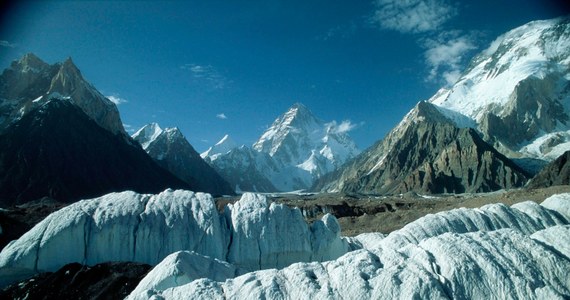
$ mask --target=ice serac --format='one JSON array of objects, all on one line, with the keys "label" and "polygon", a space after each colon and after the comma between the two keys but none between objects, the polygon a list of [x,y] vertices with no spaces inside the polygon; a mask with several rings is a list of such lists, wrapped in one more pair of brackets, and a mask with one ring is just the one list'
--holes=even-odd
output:
[{"label": "ice serac", "polygon": [[[261,192],[290,191],[308,189],[316,179],[337,168],[348,160],[357,155],[359,151],[342,124],[334,122],[326,123],[314,116],[304,105],[296,103],[288,111],[276,119],[272,124],[253,145],[251,149],[246,147],[230,147],[231,143],[225,138],[202,155],[226,180],[243,191],[257,191]],[[255,174],[255,176],[246,175],[245,177],[241,174]]]},{"label": "ice serac", "polygon": [[[252,270],[256,269],[281,268],[295,262],[332,259],[348,252],[348,244],[340,239],[340,227],[334,217],[327,215],[321,220],[314,222],[309,228],[298,208],[291,209],[282,204],[270,203],[268,199],[264,196],[256,194],[246,193],[236,204],[227,206],[226,213],[232,235],[227,261],[240,268]],[[259,224],[267,224],[260,227]]]},{"label": "ice serac", "polygon": [[484,134],[484,139],[508,156],[537,158],[551,161],[570,148],[570,17],[531,22],[508,32],[496,39],[489,47],[474,58],[468,68],[452,87],[439,92],[429,101],[439,107],[468,119]]},{"label": "ice serac", "polygon": [[[178,258],[195,262],[216,259],[232,263],[239,272],[251,271],[263,268],[285,267],[293,262],[334,259],[348,251],[348,243],[340,238],[340,229],[335,218],[329,215],[309,226],[303,218],[299,210],[269,202],[264,196],[246,193],[233,205],[228,207],[223,214],[219,214],[212,195],[181,190],[168,190],[156,195],[127,192],[109,194],[95,199],[79,201],[53,213],[21,237],[4,248],[0,254],[0,268],[7,270],[54,271],[69,263],[76,262],[91,265],[108,261],[133,261],[155,265],[173,252],[193,250],[193,254],[178,254]],[[233,268],[224,263],[211,261],[211,264],[227,270]]]},{"label": "ice serac", "polygon": [[160,296],[164,299],[195,298],[206,297],[210,298],[319,299],[495,299],[515,298],[536,299],[563,299],[570,296],[570,281],[567,276],[570,260],[567,254],[570,241],[570,216],[566,211],[570,194],[551,197],[542,206],[530,201],[510,207],[500,204],[488,205],[478,209],[459,209],[427,216],[419,219],[383,238],[371,235],[359,237],[367,248],[350,252],[333,261],[294,264],[282,269],[272,269],[253,272],[223,281],[217,281],[205,278],[164,290],[150,289],[145,293],[131,294],[132,299],[147,299]]},{"label": "ice serac", "polygon": [[67,203],[103,195],[111,192],[129,190],[145,193],[157,193],[167,188],[189,188],[189,186],[159,166],[139,147],[128,141],[122,136],[113,134],[100,126],[82,110],[67,99],[52,95],[48,100],[26,114],[0,134],[0,206],[6,207],[48,197]]},{"label": "ice serac", "polygon": [[380,194],[398,194],[412,191],[420,193],[449,193],[484,192],[522,186],[526,183],[528,176],[523,170],[483,140],[473,128],[457,127],[453,120],[444,115],[436,106],[428,102],[419,102],[383,140],[377,143],[342,168],[319,181],[314,188],[320,190]]},{"label": "ice serac", "polygon": [[62,63],[50,65],[44,62],[32,53],[24,55],[20,60],[13,62],[9,68],[5,69],[0,77],[0,131],[19,119],[24,115],[49,99],[53,95],[57,95],[72,102],[79,107],[100,126],[112,133],[128,137],[123,127],[116,105],[96,90],[90,83],[85,80],[77,67],[69,57]]},{"label": "ice serac", "polygon": [[141,194],[130,192],[114,193],[90,200],[83,200],[68,206],[50,215],[23,236],[5,248],[0,254],[0,266],[5,267],[17,267],[40,271],[54,271],[67,263],[76,262],[87,264],[94,264],[107,261],[135,261],[154,265],[173,252],[180,250],[189,250],[209,255],[214,258],[223,259],[227,250],[226,229],[222,224],[212,198],[209,194],[197,193],[180,190],[167,190],[157,195]]},{"label": "ice serac", "polygon": [[196,191],[206,192],[215,195],[231,195],[236,194],[228,182],[223,179],[213,168],[204,161],[180,131],[178,128],[171,128],[161,129],[157,123],[152,123],[143,127],[132,136],[154,160],[158,164],[187,183]]}]

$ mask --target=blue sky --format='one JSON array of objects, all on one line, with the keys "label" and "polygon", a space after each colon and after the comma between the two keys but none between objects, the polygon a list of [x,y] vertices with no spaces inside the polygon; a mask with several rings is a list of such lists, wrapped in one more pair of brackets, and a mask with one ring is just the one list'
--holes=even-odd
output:
[{"label": "blue sky", "polygon": [[200,153],[228,133],[239,143],[251,145],[274,120],[296,102],[304,103],[315,115],[326,121],[345,122],[345,126],[362,150],[381,138],[419,101],[428,99],[440,88],[452,83],[474,54],[483,49],[500,34],[532,20],[552,18],[570,13],[566,1],[542,0],[451,1],[443,0],[313,1],[309,0],[259,1],[41,1],[21,2],[4,8],[0,24],[0,65],[2,69],[26,53],[33,52],[49,64],[61,61],[70,56],[88,80],[100,91],[117,102],[123,122],[128,130],[135,130],[150,122],[158,122],[163,128],[178,126]]}]

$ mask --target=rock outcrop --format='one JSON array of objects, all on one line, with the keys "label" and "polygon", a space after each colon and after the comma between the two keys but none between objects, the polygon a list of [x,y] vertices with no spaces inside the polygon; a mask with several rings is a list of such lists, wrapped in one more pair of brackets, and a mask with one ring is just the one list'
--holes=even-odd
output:
[{"label": "rock outcrop", "polygon": [[550,163],[546,166],[528,183],[527,188],[539,188],[552,186],[559,185],[570,185],[570,151],[566,151],[566,152],[555,160]]}]

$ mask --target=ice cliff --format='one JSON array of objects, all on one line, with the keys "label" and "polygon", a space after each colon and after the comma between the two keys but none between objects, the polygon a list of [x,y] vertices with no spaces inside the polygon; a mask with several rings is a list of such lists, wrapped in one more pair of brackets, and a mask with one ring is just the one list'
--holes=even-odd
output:
[{"label": "ice cliff", "polygon": [[50,215],[19,239],[6,246],[0,254],[0,268],[25,269],[36,272],[56,270],[68,263],[75,262],[91,265],[108,261],[133,261],[155,265],[173,252],[185,250],[231,263],[242,273],[263,268],[282,268],[294,262],[337,258],[348,251],[348,243],[340,238],[340,228],[334,216],[327,216],[309,226],[304,220],[299,209],[292,209],[280,204],[271,203],[263,196],[245,193],[234,205],[229,204],[221,215],[218,211],[213,198],[208,194],[179,190],[167,190],[157,195],[139,194],[130,191],[110,194],[90,200],[84,200],[68,206]]}]

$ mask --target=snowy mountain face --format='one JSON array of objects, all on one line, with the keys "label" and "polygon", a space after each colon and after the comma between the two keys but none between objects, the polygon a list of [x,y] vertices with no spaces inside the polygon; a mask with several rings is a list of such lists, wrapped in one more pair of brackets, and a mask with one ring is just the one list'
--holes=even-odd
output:
[{"label": "snowy mountain face", "polygon": [[200,154],[202,158],[208,158],[213,161],[214,160],[215,160],[221,155],[225,154],[234,149],[238,147],[238,146],[229,135],[225,135],[220,141],[206,151]]},{"label": "snowy mountain face", "polygon": [[[258,141],[253,144],[253,149],[268,154],[281,165],[295,165],[307,171],[321,175],[325,172],[330,171],[343,163],[348,159],[360,153],[354,143],[346,133],[338,132],[334,125],[325,123],[314,116],[304,105],[297,103],[290,108],[287,112],[275,120],[271,127],[264,132]],[[317,165],[310,163],[318,161],[321,156],[329,165]]]},{"label": "snowy mountain face", "polygon": [[[219,213],[212,195],[181,190],[167,190],[157,195],[139,194],[132,192],[113,193],[105,196],[72,204],[50,215],[20,238],[4,248],[0,254],[0,268],[6,271],[24,271],[32,273],[42,271],[54,271],[71,262],[77,262],[90,265],[108,261],[133,261],[155,265],[176,251],[194,251],[188,258],[201,263],[192,267],[200,269],[212,264],[224,274],[230,273],[232,277],[250,271],[269,268],[282,268],[298,261],[320,261],[334,259],[347,252],[349,248],[348,242],[340,238],[340,228],[335,218],[329,214],[310,225],[306,223],[299,209],[269,202],[264,196],[246,193],[234,204],[228,205],[223,213]],[[212,259],[220,260],[209,264],[202,263]],[[206,274],[203,268],[198,274]],[[207,260],[199,256],[208,256]]]},{"label": "snowy mountain face", "polygon": [[191,145],[178,128],[173,128],[161,129],[159,125],[154,123],[145,126],[135,133],[132,137],[135,141],[139,142],[143,148],[158,164],[172,173],[187,183],[196,191],[207,192],[216,195],[231,195],[235,194],[233,188],[213,169],[200,156]]},{"label": "snowy mountain face", "polygon": [[0,78],[0,131],[19,119],[25,114],[54,97],[66,99],[79,107],[100,126],[114,134],[118,134],[128,137],[125,132],[116,105],[101,94],[89,83],[82,77],[81,73],[70,58],[63,62],[50,65],[42,61],[31,53],[26,55],[18,61],[14,61],[8,69],[4,70]]},{"label": "snowy mountain face", "polygon": [[[252,146],[253,152],[246,153],[242,150],[229,154],[235,148],[234,144],[227,142],[225,138],[202,155],[208,161],[229,181],[237,184],[237,180],[232,178],[228,173],[240,170],[236,167],[231,167],[231,161],[227,161],[229,156],[235,157],[240,152],[247,155],[239,161],[249,161],[248,168],[253,162],[257,173],[266,178],[276,188],[271,190],[260,189],[256,191],[291,191],[309,188],[317,178],[337,168],[349,159],[357,155],[359,151],[347,133],[339,129],[335,122],[326,123],[318,119],[302,104],[295,104],[287,112],[276,119],[273,123]],[[253,186],[254,182],[245,184],[242,182],[241,189]]]},{"label": "snowy mountain face", "polygon": [[214,154],[211,156],[205,156],[204,160],[214,168],[225,180],[229,182],[236,192],[240,193],[244,191],[261,192],[277,191],[278,190],[272,183],[267,175],[271,170],[277,170],[277,166],[269,155],[254,150],[244,145],[243,145],[222,154]]},{"label": "snowy mountain face", "polygon": [[323,262],[299,263],[280,269],[261,270],[235,277],[235,266],[191,252],[177,252],[164,259],[143,279],[127,299],[196,299],[200,298],[219,299],[261,298],[266,299],[483,299],[562,299],[570,296],[570,282],[566,273],[570,265],[570,224],[570,194],[552,196],[540,205],[533,202],[524,202],[509,207],[502,204],[487,205],[478,209],[457,209],[426,216],[385,237],[375,234],[364,234],[351,239],[356,249],[336,259]]},{"label": "snowy mountain face", "polygon": [[485,139],[507,155],[513,157],[528,157],[551,160],[557,157],[570,147],[570,17],[552,20],[532,22],[506,33],[494,41],[490,47],[474,58],[469,67],[455,85],[448,89],[442,89],[429,101],[437,106],[460,126],[475,126],[484,135]]}]

